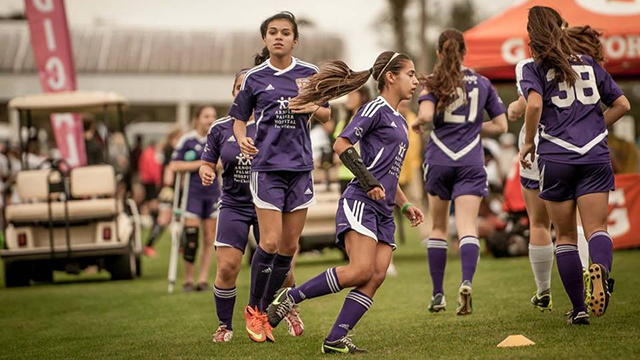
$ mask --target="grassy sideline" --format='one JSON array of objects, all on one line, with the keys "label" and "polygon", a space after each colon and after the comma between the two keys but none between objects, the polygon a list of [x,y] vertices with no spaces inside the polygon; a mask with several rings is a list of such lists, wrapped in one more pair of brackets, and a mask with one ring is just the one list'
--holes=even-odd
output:
[{"label": "grassy sideline", "polygon": [[[165,236],[159,243],[159,258],[144,260],[143,278],[132,281],[110,282],[106,273],[78,277],[55,273],[56,284],[14,289],[0,288],[0,359],[306,359],[325,358],[320,353],[320,346],[339,311],[346,292],[306,302],[300,307],[306,327],[305,333],[300,339],[288,336],[284,324],[275,330],[276,344],[252,344],[244,332],[242,310],[248,295],[249,271],[245,264],[239,278],[234,322],[235,336],[231,344],[215,344],[210,340],[217,324],[212,293],[166,294],[166,274],[169,239]],[[427,310],[431,287],[425,250],[412,232],[406,244],[393,255],[400,276],[388,279],[375,297],[373,307],[353,332],[354,342],[372,352],[362,358],[416,359],[421,358],[576,358],[587,359],[640,358],[640,305],[634,294],[640,287],[640,251],[616,251],[613,276],[617,282],[611,306],[604,318],[593,318],[591,327],[572,327],[565,324],[563,314],[570,306],[555,269],[552,283],[555,311],[542,314],[527,304],[535,288],[527,258],[497,260],[483,254],[474,282],[474,315],[466,317],[455,317],[456,292],[460,274],[460,262],[451,250],[445,280],[448,304],[447,312],[431,315]],[[330,251],[320,257],[302,256],[296,271],[297,278],[303,281],[330,267],[341,263],[338,251]],[[495,346],[509,334],[523,334],[535,342],[536,346],[522,348],[500,349]]]}]

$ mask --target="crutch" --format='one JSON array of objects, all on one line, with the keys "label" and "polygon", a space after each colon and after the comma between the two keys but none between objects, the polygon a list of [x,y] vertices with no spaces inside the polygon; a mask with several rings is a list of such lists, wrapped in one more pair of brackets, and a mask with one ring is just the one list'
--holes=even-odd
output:
[{"label": "crutch", "polygon": [[[173,207],[172,207],[171,234],[172,240],[171,245],[170,260],[168,276],[168,293],[173,293],[177,275],[178,257],[180,243],[184,227],[186,208],[188,197],[190,178],[191,172],[177,173],[174,191]],[[190,151],[185,154],[185,161],[193,161],[195,158],[195,153]],[[182,186],[182,193],[180,197],[181,184]]]}]

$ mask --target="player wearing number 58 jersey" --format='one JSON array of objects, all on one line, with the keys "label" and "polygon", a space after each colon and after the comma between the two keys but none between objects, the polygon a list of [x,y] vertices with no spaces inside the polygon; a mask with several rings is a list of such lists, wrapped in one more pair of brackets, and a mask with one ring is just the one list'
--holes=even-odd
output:
[{"label": "player wearing number 58 jersey", "polygon": [[[585,234],[589,240],[589,251],[592,262],[590,269],[592,282],[591,308],[596,316],[604,315],[609,301],[608,274],[611,270],[612,260],[612,242],[607,230],[608,197],[610,191],[614,189],[614,180],[606,140],[608,126],[613,124],[630,109],[629,102],[607,72],[589,56],[576,53],[571,46],[571,41],[563,29],[556,12],[549,7],[535,6],[529,10],[527,28],[530,40],[530,48],[533,59],[518,66],[517,73],[519,90],[527,100],[525,116],[525,140],[520,153],[520,161],[526,169],[536,156],[535,135],[539,132],[538,163],[540,171],[540,197],[544,200],[556,232],[556,259],[559,273],[574,308],[569,319],[570,324],[589,324],[589,317],[583,298],[582,268],[576,245],[576,204],[579,211]],[[603,112],[601,104],[609,108]]]},{"label": "player wearing number 58 jersey", "polygon": [[[460,253],[462,261],[462,283],[459,289],[459,299],[458,316],[472,313],[471,294],[471,285],[479,253],[479,242],[477,234],[477,217],[481,200],[487,193],[487,176],[484,166],[484,156],[480,137],[481,133],[495,134],[507,131],[505,107],[488,79],[461,65],[466,49],[462,33],[454,29],[447,29],[439,36],[437,55],[439,60],[432,75],[424,79],[425,87],[421,94],[418,121],[411,127],[418,132],[422,132],[422,125],[433,121],[434,128],[426,148],[424,167],[425,190],[428,194],[432,225],[428,246],[429,266],[433,284],[432,300],[429,310],[433,312],[444,310],[446,305],[444,297],[443,280],[447,257],[448,219],[451,199],[455,202],[456,227],[460,240]],[[483,117],[485,109],[492,121],[483,123]]]}]

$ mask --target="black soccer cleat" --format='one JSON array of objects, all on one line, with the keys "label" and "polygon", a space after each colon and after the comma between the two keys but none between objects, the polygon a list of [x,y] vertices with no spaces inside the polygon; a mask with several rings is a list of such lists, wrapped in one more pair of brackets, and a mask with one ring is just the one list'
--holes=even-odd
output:
[{"label": "black soccer cleat", "polygon": [[435,313],[446,310],[446,304],[445,297],[443,294],[439,293],[432,297],[431,302],[428,308],[428,312]]},{"label": "black soccer cleat", "polygon": [[599,264],[592,264],[589,269],[592,285],[592,291],[589,303],[591,310],[596,317],[600,317],[604,315],[608,306],[610,297],[608,272],[605,267]]},{"label": "black soccer cleat", "polygon": [[280,323],[293,308],[294,304],[293,300],[288,296],[288,293],[291,288],[281,288],[276,294],[272,303],[268,306],[267,311],[267,317],[270,325],[274,328]]},{"label": "black soccer cleat", "polygon": [[334,341],[329,341],[325,339],[322,346],[321,351],[324,354],[336,353],[347,354],[353,354],[368,353],[368,351],[357,347],[348,336],[346,336]]},{"label": "black soccer cleat", "polygon": [[530,301],[533,306],[542,312],[547,311],[552,311],[553,305],[552,298],[550,292],[546,292],[541,295],[539,295],[535,291],[534,294]]},{"label": "black soccer cleat", "polygon": [[581,311],[574,315],[572,313],[567,320],[568,323],[572,325],[590,325],[590,321],[589,316],[586,311]]}]

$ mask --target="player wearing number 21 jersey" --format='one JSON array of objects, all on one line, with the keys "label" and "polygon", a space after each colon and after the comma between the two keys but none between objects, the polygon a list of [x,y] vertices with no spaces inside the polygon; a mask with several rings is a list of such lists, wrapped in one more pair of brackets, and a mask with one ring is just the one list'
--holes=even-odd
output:
[{"label": "player wearing number 21 jersey", "polygon": [[[436,195],[444,200],[451,200],[462,195],[468,195],[487,196],[487,176],[484,166],[484,155],[480,137],[484,114],[483,110],[487,111],[491,120],[505,113],[505,107],[488,79],[469,69],[463,68],[463,82],[465,86],[465,92],[459,86],[457,90],[459,97],[444,112],[435,114],[433,119],[434,129],[431,133],[429,142],[426,147],[424,166],[425,172],[425,189],[429,194]],[[429,101],[437,104],[438,100],[434,94],[421,95],[418,102]],[[466,100],[464,96],[466,91]]]}]

